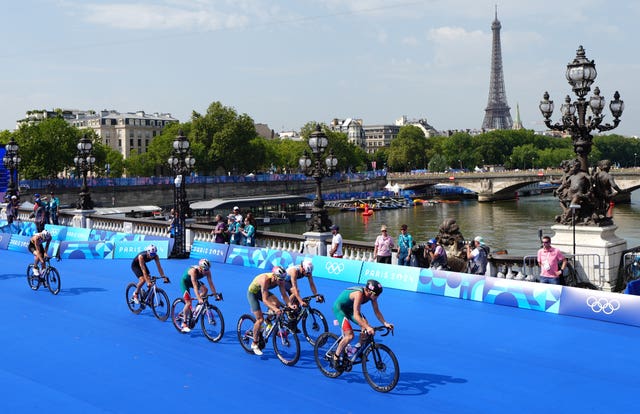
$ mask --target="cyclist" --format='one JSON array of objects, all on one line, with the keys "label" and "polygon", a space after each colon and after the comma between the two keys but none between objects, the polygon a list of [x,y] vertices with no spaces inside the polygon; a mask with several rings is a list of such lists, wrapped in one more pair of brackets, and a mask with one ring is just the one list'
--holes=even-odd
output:
[{"label": "cyclist", "polygon": [[393,330],[393,324],[387,322],[381,312],[378,305],[378,298],[383,291],[383,287],[377,280],[369,279],[364,287],[352,287],[345,290],[340,294],[334,303],[333,308],[334,315],[340,324],[343,337],[337,347],[334,357],[334,362],[339,361],[339,357],[347,346],[354,338],[353,330],[350,321],[359,325],[362,330],[360,344],[364,342],[368,335],[372,335],[375,332],[361,312],[361,305],[370,301],[372,305],[374,312],[379,321],[389,328]]},{"label": "cyclist", "polygon": [[135,291],[132,298],[137,305],[139,302],[139,293],[142,286],[146,281],[148,287],[151,287],[152,283],[150,277],[150,273],[147,265],[150,261],[154,260],[158,270],[165,283],[170,283],[169,279],[165,274],[157,254],[157,247],[152,244],[147,246],[144,251],[137,254],[134,258],[131,264],[131,268],[138,280]]},{"label": "cyclist", "polygon": [[[52,239],[51,235],[48,230],[43,230],[38,233],[36,233],[32,236],[29,243],[28,249],[34,256],[34,261],[33,272],[36,276],[40,275],[40,271],[38,268],[38,264],[40,264],[40,267],[44,273],[45,265],[45,258],[48,257],[47,251],[48,251],[50,243]],[[46,243],[44,247],[42,243]]]},{"label": "cyclist", "polygon": [[[313,268],[312,260],[306,259],[298,266],[291,265],[286,271],[285,280],[285,287],[290,299],[290,306],[294,307],[298,304],[305,306],[307,305],[303,300],[300,294],[300,290],[298,286],[298,280],[307,277],[313,295],[318,295],[317,289],[312,276]],[[321,303],[324,302],[324,297],[321,295],[317,297],[317,302]]]},{"label": "cyclist", "polygon": [[210,260],[203,258],[199,260],[198,264],[190,267],[183,274],[180,284],[182,290],[185,303],[183,311],[185,317],[181,328],[183,332],[191,332],[187,322],[191,316],[191,303],[192,299],[190,295],[190,288],[193,288],[197,300],[199,304],[203,303],[203,297],[207,295],[208,291],[204,284],[199,280],[206,276],[208,284],[212,293],[217,296],[218,295],[212,279],[212,275],[210,269]]},{"label": "cyclist", "polygon": [[261,301],[270,309],[280,316],[282,304],[275,295],[269,291],[278,285],[284,303],[289,303],[289,299],[285,287],[286,270],[283,267],[279,266],[273,268],[272,272],[262,273],[256,276],[248,287],[247,298],[253,313],[256,319],[253,329],[253,341],[251,348],[256,355],[263,355],[257,341],[259,337],[260,327],[264,321],[264,317],[259,302]]}]

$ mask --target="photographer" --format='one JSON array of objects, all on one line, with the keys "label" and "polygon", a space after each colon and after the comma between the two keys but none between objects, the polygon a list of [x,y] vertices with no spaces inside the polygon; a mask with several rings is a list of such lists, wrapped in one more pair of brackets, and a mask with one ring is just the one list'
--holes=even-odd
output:
[{"label": "photographer", "polygon": [[489,248],[485,244],[483,239],[481,236],[477,236],[470,243],[466,244],[466,252],[469,263],[469,269],[468,273],[480,275],[485,275],[488,261]]}]

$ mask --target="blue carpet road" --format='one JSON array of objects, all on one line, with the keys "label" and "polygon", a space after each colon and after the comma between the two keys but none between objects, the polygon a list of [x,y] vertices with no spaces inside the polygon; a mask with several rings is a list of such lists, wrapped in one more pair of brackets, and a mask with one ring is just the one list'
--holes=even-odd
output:
[{"label": "blue carpet road", "polygon": [[[198,329],[189,334],[179,334],[169,322],[159,322],[147,308],[139,315],[131,314],[125,303],[125,285],[134,280],[127,260],[69,260],[53,263],[61,272],[62,290],[57,297],[42,289],[34,292],[27,285],[25,269],[32,257],[19,253],[0,250],[0,311],[3,316],[0,350],[0,412],[29,412],[66,413],[198,411],[216,412],[381,413],[530,413],[595,412],[628,413],[638,409],[639,328],[410,292],[386,289],[379,300],[383,314],[396,325],[395,336],[382,338],[397,354],[402,372],[397,387],[387,395],[373,391],[365,381],[359,366],[335,380],[323,376],[314,364],[312,347],[303,339],[301,359],[295,367],[286,367],[276,359],[270,343],[261,357],[244,353],[236,339],[235,327],[238,316],[249,311],[245,291],[257,269],[215,264],[212,270],[218,290],[224,293],[225,302],[218,302],[226,321],[226,332],[220,343],[210,343]],[[196,260],[163,260],[163,266],[173,282],[163,286],[172,300],[179,296],[179,279],[185,268]],[[318,278],[316,283],[329,300],[318,306],[332,325],[331,303],[347,284]],[[303,293],[309,293],[308,284],[302,281]],[[374,318],[369,304],[364,313]]]}]

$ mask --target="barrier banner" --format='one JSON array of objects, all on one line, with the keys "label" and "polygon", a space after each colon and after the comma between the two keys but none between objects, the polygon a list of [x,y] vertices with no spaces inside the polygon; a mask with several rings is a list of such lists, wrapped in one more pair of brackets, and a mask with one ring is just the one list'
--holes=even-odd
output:
[{"label": "barrier banner", "polygon": [[372,262],[364,262],[360,274],[359,283],[364,284],[369,279],[376,279],[386,288],[400,289],[413,292],[417,291],[418,282],[421,268],[416,267],[392,265]]},{"label": "barrier banner", "polygon": [[485,280],[484,276],[440,270],[435,270],[427,268],[421,268],[420,271],[419,281],[416,290],[417,292],[426,293],[454,298],[478,301],[482,301],[484,292]]},{"label": "barrier banner", "polygon": [[91,229],[72,227],[55,225],[51,225],[47,224],[44,228],[51,232],[53,238],[57,240],[74,241],[89,241],[90,237]]},{"label": "barrier banner", "polygon": [[[115,247],[113,251],[113,259],[132,259],[139,253],[145,250],[146,247],[150,244],[149,241],[120,241],[115,243]],[[168,239],[154,241],[153,244],[158,248],[158,257],[161,259],[167,259],[169,254],[169,243]]]},{"label": "barrier banner", "polygon": [[12,236],[10,233],[0,233],[0,249],[5,250],[7,250]]},{"label": "barrier banner", "polygon": [[191,246],[190,254],[190,258],[196,259],[207,258],[212,262],[221,263],[225,263],[226,258],[229,247],[229,245],[220,243],[207,242],[196,240]]},{"label": "barrier banner", "polygon": [[64,241],[60,243],[59,255],[61,259],[113,259],[114,242],[94,241]]},{"label": "barrier banner", "polygon": [[31,254],[28,249],[29,244],[31,236],[12,234],[9,243],[7,250]]},{"label": "barrier banner", "polygon": [[560,313],[564,315],[568,315],[636,326],[640,326],[640,297],[636,296],[610,292],[569,287],[563,287],[561,296]]},{"label": "barrier banner", "polygon": [[536,310],[556,314],[560,313],[561,302],[562,286],[504,279],[492,277],[487,277],[484,286],[484,291],[483,302],[488,303],[516,307],[522,309]]},{"label": "barrier banner", "polygon": [[[337,280],[357,284],[364,264],[360,261],[350,260],[325,256],[315,256],[312,261],[314,266],[313,275],[315,277]],[[305,259],[303,257],[300,263]]]}]

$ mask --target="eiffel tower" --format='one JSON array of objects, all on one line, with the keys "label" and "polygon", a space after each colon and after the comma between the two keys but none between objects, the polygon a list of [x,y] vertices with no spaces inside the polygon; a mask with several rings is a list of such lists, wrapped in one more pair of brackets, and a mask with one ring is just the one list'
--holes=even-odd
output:
[{"label": "eiffel tower", "polygon": [[501,28],[501,24],[497,17],[497,5],[495,11],[495,19],[491,26],[493,34],[490,82],[488,104],[485,110],[485,116],[482,125],[482,130],[503,129],[512,129],[513,123],[510,113],[510,108],[508,105],[505,91],[501,50],[500,32]]}]

